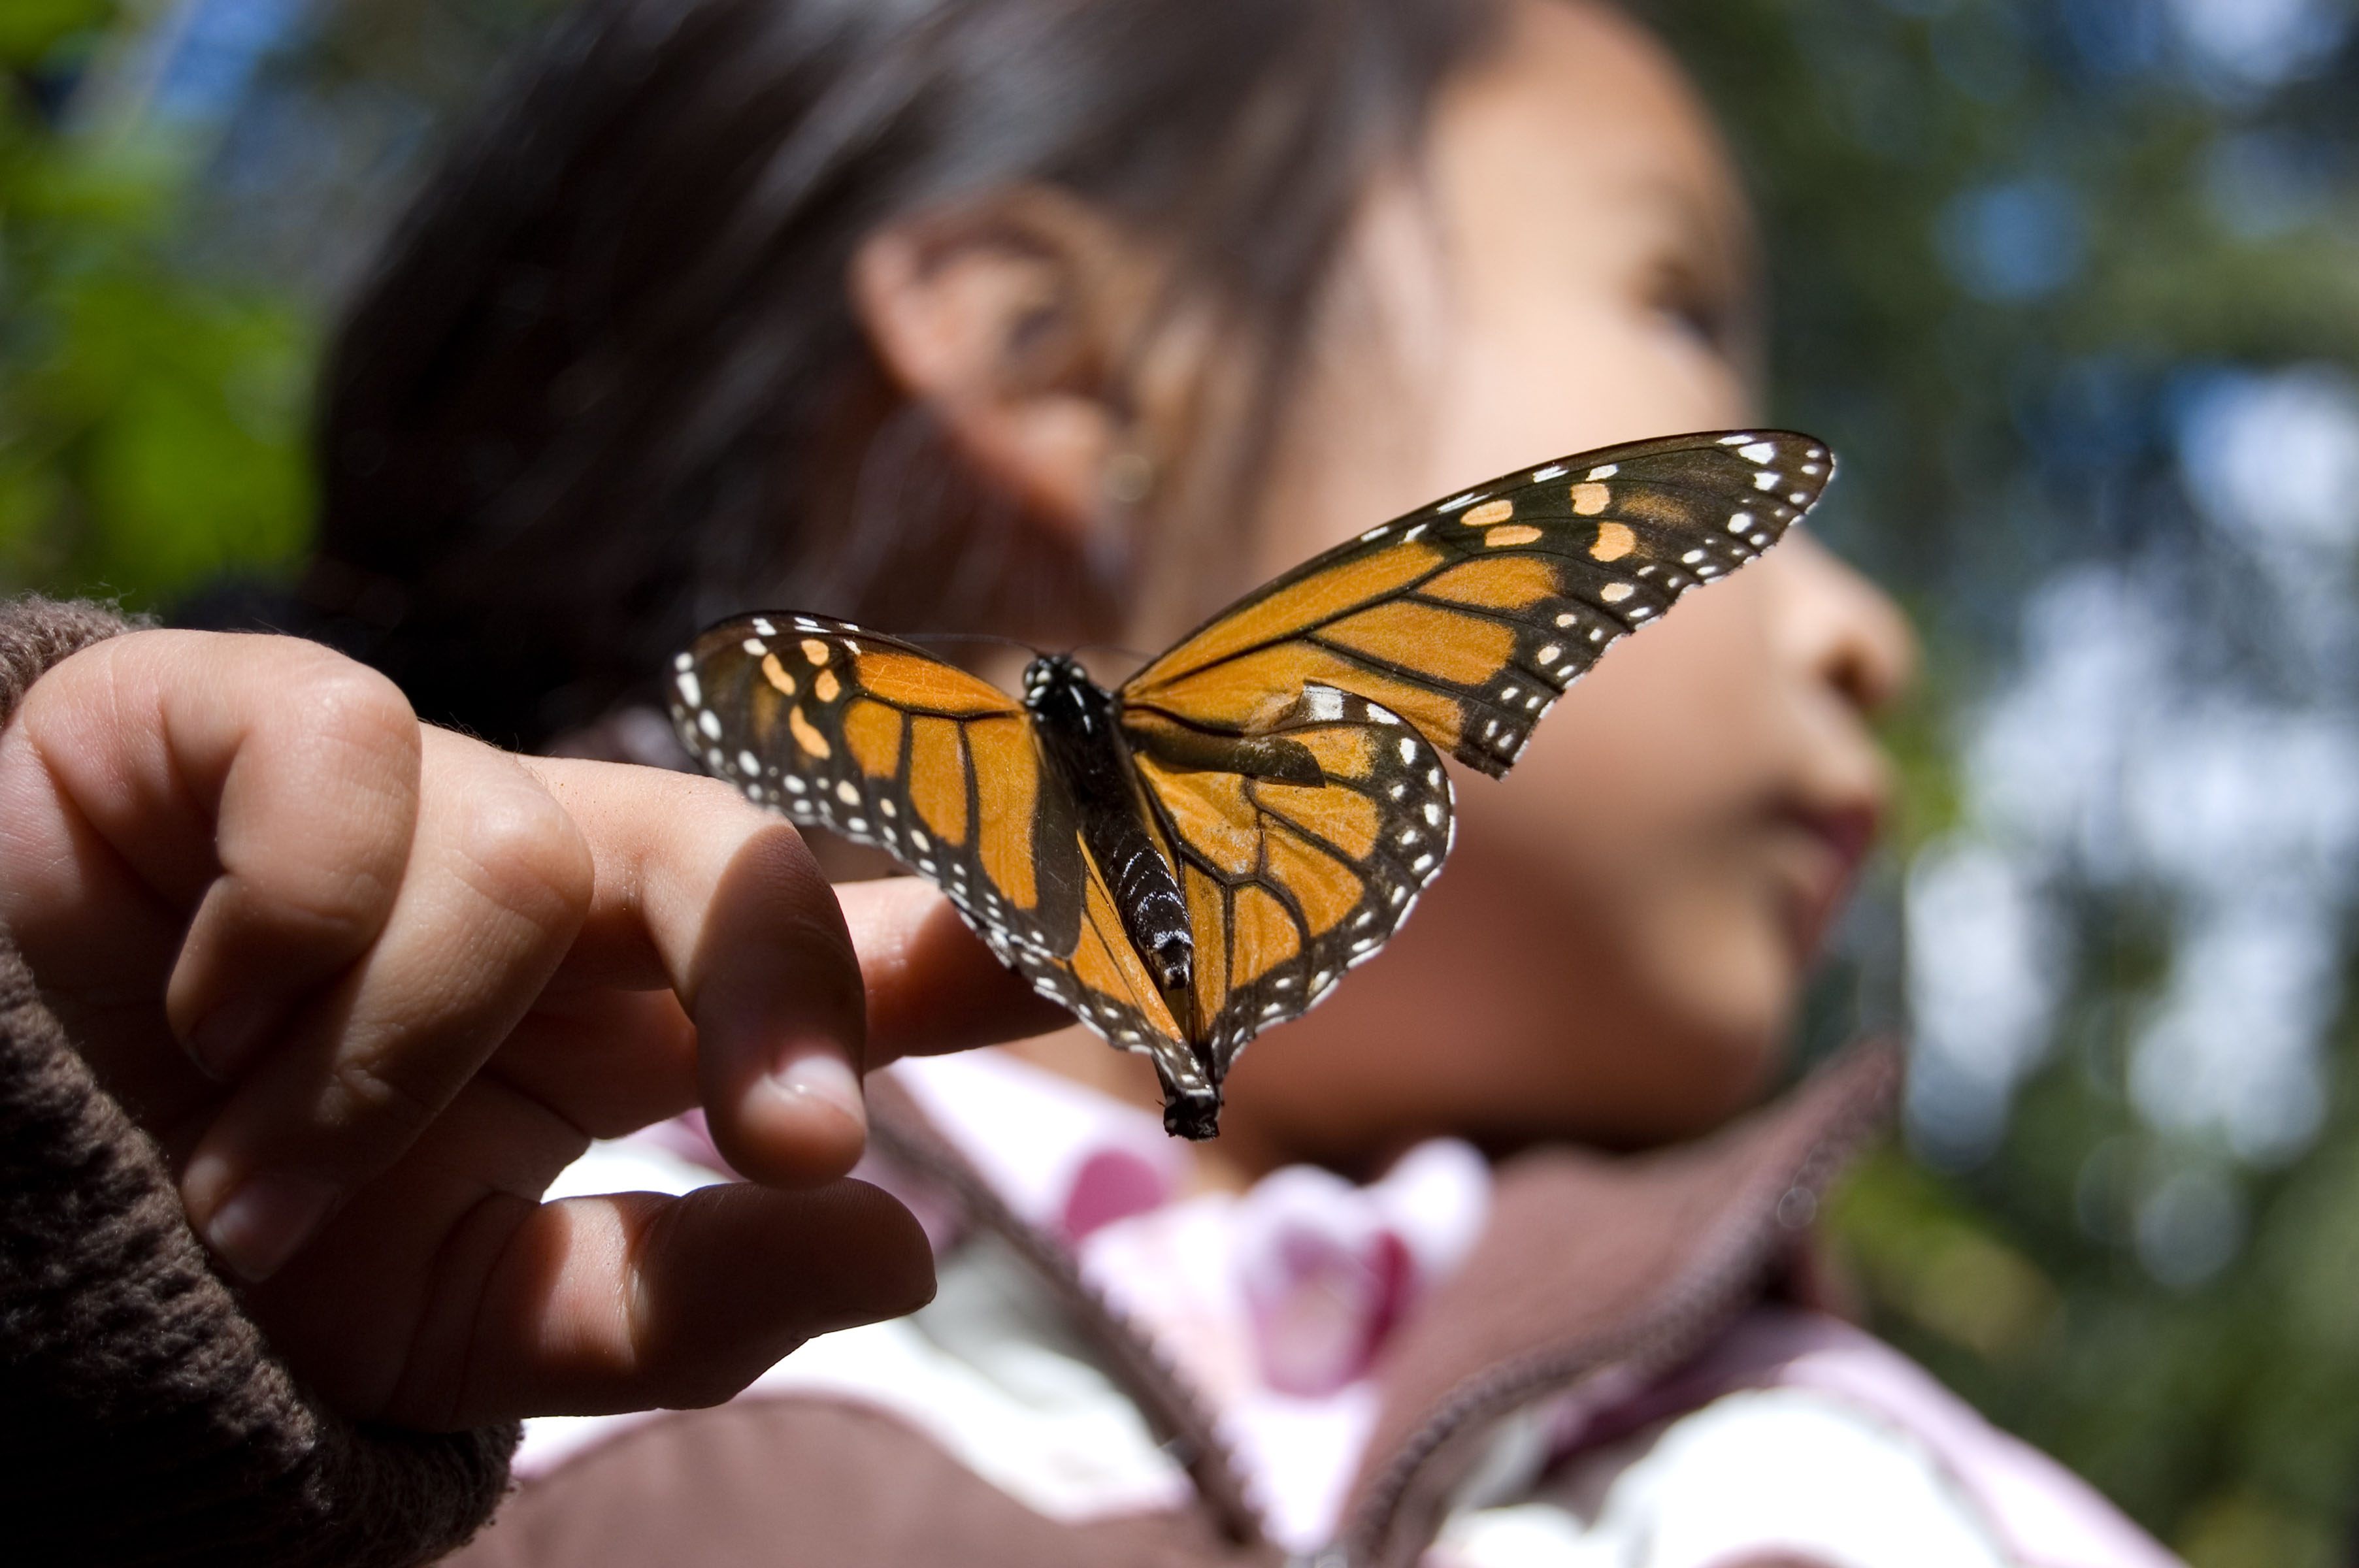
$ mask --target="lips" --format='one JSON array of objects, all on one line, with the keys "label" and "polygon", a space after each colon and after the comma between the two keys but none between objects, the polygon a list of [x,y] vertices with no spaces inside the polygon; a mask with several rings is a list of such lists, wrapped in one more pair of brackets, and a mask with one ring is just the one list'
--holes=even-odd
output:
[{"label": "lips", "polygon": [[1786,872],[1782,912],[1797,962],[1805,965],[1816,957],[1875,841],[1881,813],[1874,804],[1863,803],[1830,807],[1789,806],[1778,815],[1792,853],[1777,857]]}]

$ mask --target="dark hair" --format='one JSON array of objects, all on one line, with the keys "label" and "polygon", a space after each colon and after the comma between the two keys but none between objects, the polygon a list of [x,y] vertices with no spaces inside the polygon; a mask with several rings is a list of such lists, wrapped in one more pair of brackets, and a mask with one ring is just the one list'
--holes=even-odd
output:
[{"label": "dark hair", "polygon": [[404,684],[423,714],[511,744],[536,745],[647,683],[698,624],[761,602],[822,611],[891,627],[1086,636],[1110,622],[1125,588],[1020,519],[953,460],[923,412],[898,406],[851,311],[845,271],[862,236],[899,215],[1027,183],[1062,188],[1155,243],[1178,294],[1213,305],[1260,402],[1239,427],[1265,430],[1354,207],[1378,168],[1413,148],[1437,84],[1480,44],[1486,9],[1465,0],[596,0],[559,26],[432,178],[348,317],[329,364],[321,435],[325,513],[308,597],[371,628],[363,652]]}]

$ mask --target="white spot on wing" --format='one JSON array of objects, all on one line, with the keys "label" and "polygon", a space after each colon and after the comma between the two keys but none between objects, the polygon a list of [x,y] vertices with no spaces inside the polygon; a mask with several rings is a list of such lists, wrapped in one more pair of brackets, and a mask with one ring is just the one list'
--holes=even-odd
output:
[{"label": "white spot on wing", "polygon": [[1619,472],[1618,464],[1609,463],[1592,468],[1585,478],[1591,481],[1602,481],[1612,477]]},{"label": "white spot on wing", "polygon": [[1776,449],[1773,443],[1763,441],[1745,445],[1738,448],[1738,455],[1757,465],[1766,465],[1770,462],[1776,454]]},{"label": "white spot on wing", "polygon": [[[697,675],[684,666],[677,678],[676,685],[684,703],[691,708],[701,707],[701,686]],[[690,655],[684,654],[679,657],[686,662]]]}]

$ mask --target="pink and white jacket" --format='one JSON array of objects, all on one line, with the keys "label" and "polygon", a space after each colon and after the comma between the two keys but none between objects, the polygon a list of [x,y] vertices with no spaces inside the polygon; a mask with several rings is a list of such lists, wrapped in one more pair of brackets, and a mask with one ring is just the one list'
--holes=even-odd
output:
[{"label": "pink and white jacket", "polygon": [[[1822,1186],[1884,1116],[1897,1066],[1870,1050],[1839,1062],[1785,1101],[1702,1143],[1634,1158],[1548,1150],[1490,1169],[1464,1144],[1428,1143],[1367,1187],[1305,1168],[1276,1173],[1245,1195],[1190,1194],[1188,1155],[1150,1117],[991,1052],[902,1064],[871,1082],[881,1156],[870,1169],[925,1218],[940,1251],[940,1293],[917,1315],[813,1341],[718,1410],[527,1423],[518,1492],[459,1562],[473,1568],[619,1563],[1310,1563],[1324,1568],[2160,1568],[2176,1561],[2068,1472],[1990,1426],[1898,1353],[1808,1302],[1799,1264]],[[562,1190],[679,1189],[727,1177],[690,1122],[593,1151]]]}]

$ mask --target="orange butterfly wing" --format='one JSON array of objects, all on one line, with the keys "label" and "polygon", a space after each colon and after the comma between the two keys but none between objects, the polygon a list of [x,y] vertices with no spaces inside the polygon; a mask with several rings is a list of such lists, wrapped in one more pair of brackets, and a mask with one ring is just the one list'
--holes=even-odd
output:
[{"label": "orange butterfly wing", "polygon": [[[1288,573],[1218,615],[1126,682],[1120,691],[1123,729],[1183,881],[1197,954],[1196,1029],[1220,1076],[1256,1033],[1303,1012],[1393,933],[1448,853],[1452,796],[1435,749],[1496,777],[1511,767],[1540,716],[1613,643],[1663,613],[1683,593],[1752,561],[1817,502],[1833,461],[1815,438],[1783,432],[1715,432],[1607,448],[1516,472],[1386,524]],[[1293,741],[1319,756],[1318,779],[1273,777],[1272,744]]]},{"label": "orange butterfly wing", "polygon": [[1124,706],[1213,732],[1252,735],[1277,719],[1314,683],[1353,693],[1406,718],[1431,742],[1493,777],[1505,774],[1553,699],[1618,639],[1659,615],[1685,592],[1750,562],[1815,503],[1832,474],[1832,458],[1813,437],[1774,431],[1697,434],[1603,449],[1514,473],[1380,526],[1279,578],[1201,627],[1124,685]]},{"label": "orange butterfly wing", "polygon": [[708,630],[676,662],[670,704],[679,736],[708,770],[800,824],[881,848],[944,890],[970,925],[1005,962],[1117,1046],[1153,1054],[1176,1093],[1210,1094],[1210,1081],[1125,933],[1106,880],[1081,839],[1073,806],[1037,744],[1031,715],[997,688],[917,647],[825,617],[781,614],[742,617]]},{"label": "orange butterfly wing", "polygon": [[1063,963],[1080,937],[1086,882],[1072,806],[1038,749],[1029,715],[1009,696],[926,651],[827,617],[780,614],[741,617],[706,631],[676,662],[670,707],[679,737],[708,770],[798,822],[881,848],[943,889],[1004,962]]},{"label": "orange butterfly wing", "polygon": [[1354,695],[1313,686],[1293,710],[1257,737],[1307,755],[1316,770],[1267,771],[1267,756],[1240,758],[1237,771],[1204,766],[1201,732],[1174,734],[1156,715],[1128,715],[1125,727],[1146,797],[1179,871],[1195,949],[1191,1034],[1208,1055],[1215,1087],[1247,1040],[1321,1000],[1349,968],[1375,956],[1446,859],[1454,829],[1451,788],[1437,752],[1399,718]]}]

